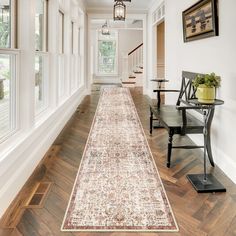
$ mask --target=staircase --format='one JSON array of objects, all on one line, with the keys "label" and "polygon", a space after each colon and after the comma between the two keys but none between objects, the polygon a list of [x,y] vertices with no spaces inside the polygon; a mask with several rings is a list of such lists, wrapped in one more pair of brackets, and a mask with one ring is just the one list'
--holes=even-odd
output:
[{"label": "staircase", "polygon": [[143,43],[142,43],[126,55],[123,56],[123,72],[121,81],[123,87],[140,87],[142,86],[143,74]]}]

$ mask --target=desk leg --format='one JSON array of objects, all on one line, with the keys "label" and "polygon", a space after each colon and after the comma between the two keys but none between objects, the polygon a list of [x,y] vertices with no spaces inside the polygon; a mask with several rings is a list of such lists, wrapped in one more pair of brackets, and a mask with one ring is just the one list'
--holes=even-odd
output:
[{"label": "desk leg", "polygon": [[152,135],[153,123],[153,113],[150,107],[150,135]]},{"label": "desk leg", "polygon": [[159,109],[161,104],[161,98],[159,90],[157,93],[157,109]]}]

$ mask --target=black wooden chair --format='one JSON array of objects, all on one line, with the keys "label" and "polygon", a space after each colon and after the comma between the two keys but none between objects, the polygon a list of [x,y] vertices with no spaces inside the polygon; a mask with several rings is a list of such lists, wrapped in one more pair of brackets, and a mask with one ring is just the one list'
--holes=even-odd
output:
[{"label": "black wooden chair", "polygon": [[[172,143],[173,139],[173,135],[178,134],[178,135],[195,134],[203,134],[204,122],[194,116],[192,111],[196,111],[201,114],[203,114],[202,107],[197,105],[191,104],[191,100],[196,98],[195,94],[196,92],[192,84],[192,80],[200,73],[195,73],[183,71],[182,74],[182,82],[180,90],[172,90],[158,89],[153,91],[157,93],[157,97],[160,97],[160,93],[171,92],[179,92],[179,96],[175,105],[164,105],[157,101],[157,105],[150,105],[150,135],[152,135],[153,127],[153,120],[158,120],[160,125],[168,131],[169,137],[168,145],[167,162],[167,166],[169,169],[171,162],[171,157],[172,149],[181,149],[179,148],[187,149],[204,148],[204,146],[191,145],[175,146]],[[210,133],[212,121],[214,114],[214,105],[209,107],[205,107],[205,109],[209,109],[207,115],[206,121],[207,133],[206,144],[208,155],[209,160],[212,166],[214,166],[214,164],[211,147],[211,131]]]}]

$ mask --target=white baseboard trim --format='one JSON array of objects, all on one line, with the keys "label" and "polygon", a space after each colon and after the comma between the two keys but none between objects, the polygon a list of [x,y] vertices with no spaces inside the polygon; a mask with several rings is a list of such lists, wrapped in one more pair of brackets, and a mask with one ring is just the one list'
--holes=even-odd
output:
[{"label": "white baseboard trim", "polygon": [[[74,94],[53,113],[51,115],[47,120],[40,125],[31,133],[26,137],[24,141],[19,144],[24,146],[23,150],[18,153],[17,151],[18,147],[9,154],[9,159],[14,157],[14,163],[6,169],[4,169],[4,173],[1,174],[1,178],[7,179],[0,189],[0,218],[2,216],[16,196],[26,182],[37,166],[42,159],[45,154],[73,114],[78,106],[86,95],[87,90],[79,91]],[[8,159],[8,156],[4,157]]]},{"label": "white baseboard trim", "polygon": [[[236,162],[235,162],[221,150],[216,147],[217,146],[212,146],[212,149],[214,161],[217,166],[236,184]],[[192,141],[198,145],[203,145],[203,137],[201,138],[197,135],[188,135]]]}]

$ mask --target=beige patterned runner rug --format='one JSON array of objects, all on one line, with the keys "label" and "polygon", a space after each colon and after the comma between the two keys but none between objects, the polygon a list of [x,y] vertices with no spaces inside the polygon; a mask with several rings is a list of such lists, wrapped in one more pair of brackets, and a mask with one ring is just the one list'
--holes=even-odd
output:
[{"label": "beige patterned runner rug", "polygon": [[179,231],[159,175],[133,101],[130,92],[127,88],[104,88],[101,94],[98,106],[84,152],[83,156],[62,226],[62,231],[169,231]]}]

